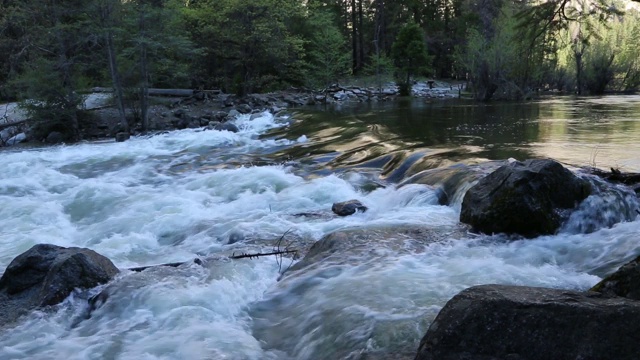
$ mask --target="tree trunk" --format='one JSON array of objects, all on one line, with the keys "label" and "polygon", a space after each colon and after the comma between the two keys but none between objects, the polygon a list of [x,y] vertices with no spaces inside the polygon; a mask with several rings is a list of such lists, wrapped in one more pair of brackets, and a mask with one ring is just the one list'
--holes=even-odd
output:
[{"label": "tree trunk", "polygon": [[387,49],[386,42],[386,30],[385,9],[385,5],[384,0],[376,0],[376,15],[375,26],[377,39],[378,43],[378,47],[381,48],[383,53],[386,53]]},{"label": "tree trunk", "polygon": [[359,0],[358,7],[358,35],[359,41],[358,48],[359,52],[358,63],[358,69],[362,69],[364,64],[364,47],[363,24],[363,0]]},{"label": "tree trunk", "polygon": [[352,71],[355,76],[358,70],[358,61],[357,40],[357,31],[356,27],[357,23],[356,18],[356,0],[351,0],[351,8],[352,42]]},{"label": "tree trunk", "polygon": [[575,55],[576,67],[576,81],[577,89],[576,91],[578,95],[581,95],[582,87],[582,53],[580,52],[575,52],[574,55]]},{"label": "tree trunk", "polygon": [[58,68],[61,74],[63,81],[63,89],[65,96],[64,100],[66,104],[64,107],[68,109],[75,109],[73,110],[69,110],[69,120],[73,135],[73,140],[76,141],[80,140],[80,135],[79,126],[76,109],[79,103],[77,94],[75,93],[72,82],[72,62],[64,53],[66,52],[67,48],[60,35],[58,35],[59,39],[61,55],[58,58]]},{"label": "tree trunk", "polygon": [[[69,111],[69,120],[73,135],[73,140],[77,142],[80,138],[79,124],[77,114],[78,99],[73,87],[72,72],[73,60],[67,57],[67,53],[70,49],[70,48],[63,35],[63,27],[60,20],[61,16],[56,10],[52,14],[55,20],[55,28],[54,28],[56,39],[58,43],[58,53],[56,70],[58,71],[62,79],[62,93],[64,97],[64,109],[74,109]],[[55,1],[52,8],[57,9]]]},{"label": "tree trunk", "polygon": [[140,35],[142,41],[140,45],[140,75],[141,79],[140,88],[140,113],[142,125],[142,130],[145,134],[149,129],[148,116],[148,67],[147,60],[146,29],[144,8],[140,8],[140,23],[139,21]]},{"label": "tree trunk", "polygon": [[105,35],[106,48],[109,65],[110,74],[112,81],[116,105],[119,115],[119,120],[122,125],[125,132],[129,132],[129,125],[126,116],[124,102],[124,98],[121,79],[117,63],[115,48],[113,40],[113,29],[112,31],[114,17],[113,13],[116,0],[107,0],[100,3],[100,18],[102,27],[106,30]]},{"label": "tree trunk", "polygon": [[110,70],[115,98],[116,106],[118,110],[120,121],[125,132],[129,132],[130,131],[128,122],[126,118],[123,90],[117,63],[113,41],[113,35],[110,29],[108,30],[106,36],[107,50]]},{"label": "tree trunk", "polygon": [[379,39],[380,30],[379,26],[378,26],[375,33],[374,40],[374,44],[376,55],[376,83],[378,87],[378,92],[382,92],[382,87],[380,73],[380,48],[379,44],[380,38]]}]

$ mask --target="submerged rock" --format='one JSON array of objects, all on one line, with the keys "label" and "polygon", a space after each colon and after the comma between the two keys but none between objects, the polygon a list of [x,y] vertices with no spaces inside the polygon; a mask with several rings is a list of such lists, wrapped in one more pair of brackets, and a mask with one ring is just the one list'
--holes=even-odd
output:
[{"label": "submerged rock", "polygon": [[439,205],[459,205],[462,201],[463,196],[473,183],[489,173],[495,171],[498,167],[506,164],[506,161],[491,161],[476,165],[457,164],[447,167],[424,170],[410,177],[399,184],[400,187],[410,184],[422,184],[432,186],[435,188],[438,199]]},{"label": "submerged rock", "polygon": [[119,271],[109,259],[89,249],[72,247],[68,248],[46,244],[39,244],[13,259],[0,279],[0,323],[11,322],[27,312],[36,308],[60,303],[76,288],[91,288],[110,281]]},{"label": "submerged rock", "polygon": [[235,125],[231,123],[227,122],[223,123],[220,123],[215,125],[213,129],[215,130],[222,131],[229,131],[235,133],[239,132],[239,128]]},{"label": "submerged rock", "polygon": [[501,359],[526,360],[599,359],[637,359],[640,348],[637,335],[640,330],[640,302],[618,297],[611,297],[593,292],[580,292],[542,288],[495,285],[482,285],[467,289],[452,298],[439,313],[420,343],[416,360]]},{"label": "submerged rock", "polygon": [[265,114],[261,113],[255,113],[251,115],[249,120],[251,121],[262,117]]},{"label": "submerged rock", "polygon": [[338,252],[345,251],[356,246],[361,246],[365,244],[360,241],[361,236],[357,233],[353,231],[339,231],[325,235],[322,239],[315,242],[308,251],[302,260],[291,266],[289,270],[292,271],[298,270],[323,260]]},{"label": "submerged rock", "polygon": [[368,208],[359,201],[354,199],[348,201],[336,203],[332,204],[332,211],[336,214],[340,216],[348,216],[353,214],[358,211],[365,212]]},{"label": "submerged rock", "polygon": [[591,188],[589,182],[578,177],[554,160],[528,160],[523,162],[515,162],[502,166],[481,180],[467,191],[462,202],[460,221],[471,225],[474,229],[488,234],[499,233],[518,234],[529,237],[555,233],[569,214],[561,212],[572,209],[590,194]]},{"label": "submerged rock", "polygon": [[590,290],[609,295],[614,295],[636,300],[640,300],[640,256],[624,265],[612,274],[606,277]]},{"label": "submerged rock", "polygon": [[[321,239],[311,244],[307,251],[304,246],[297,247],[301,254],[304,254],[304,258],[289,268],[288,274],[307,267],[311,267],[326,260],[336,264],[340,263],[353,264],[359,263],[357,259],[369,260],[373,257],[382,256],[387,250],[379,252],[372,251],[372,247],[379,250],[384,248],[395,254],[404,253],[408,254],[424,249],[424,245],[455,238],[461,238],[466,235],[467,229],[461,226],[448,233],[423,227],[405,226],[391,226],[385,227],[346,229],[333,232],[326,235]],[[303,243],[302,239],[296,243]]]}]

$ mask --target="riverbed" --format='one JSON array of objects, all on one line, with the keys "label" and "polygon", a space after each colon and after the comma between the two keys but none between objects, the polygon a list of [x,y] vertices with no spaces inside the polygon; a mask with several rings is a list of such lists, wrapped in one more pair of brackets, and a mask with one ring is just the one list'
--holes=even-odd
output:
[{"label": "riverbed", "polygon": [[[175,269],[159,267],[139,273],[125,272],[111,285],[111,296],[104,305],[90,313],[86,300],[93,293],[77,292],[55,308],[34,313],[0,335],[0,359],[412,359],[422,336],[445,302],[467,286],[494,283],[586,290],[620,265],[640,254],[637,240],[640,224],[635,218],[612,225],[604,222],[587,232],[567,225],[558,234],[530,239],[475,234],[459,223],[460,199],[440,206],[436,186],[402,182],[423,171],[509,159],[552,158],[575,170],[584,165],[640,173],[640,96],[612,96],[595,98],[551,98],[528,102],[480,104],[462,100],[401,100],[376,104],[338,105],[331,108],[307,108],[276,115],[266,112],[252,120],[245,114],[235,120],[239,133],[191,129],[134,138],[122,144],[108,141],[33,149],[3,149],[0,177],[0,269],[36,243],[88,247],[110,258],[120,268],[205,259],[204,265],[190,264]],[[349,246],[307,266],[291,269],[301,258],[228,259],[231,254],[266,252],[281,248],[307,250],[314,242],[335,231],[343,231]],[[330,210],[334,202],[359,199],[369,210],[349,217],[335,217]],[[593,208],[611,205],[612,200],[598,198],[590,203]],[[587,208],[575,222],[595,216]]]}]

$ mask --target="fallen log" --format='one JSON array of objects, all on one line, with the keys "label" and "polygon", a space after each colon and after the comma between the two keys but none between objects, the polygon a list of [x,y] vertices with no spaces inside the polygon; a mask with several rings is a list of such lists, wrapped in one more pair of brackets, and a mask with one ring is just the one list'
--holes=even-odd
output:
[{"label": "fallen log", "polygon": [[[182,89],[168,89],[150,88],[147,93],[151,96],[163,96],[184,97],[188,97],[192,96],[196,93],[203,93],[215,95],[219,94],[221,91],[216,89],[212,90],[204,90]],[[109,93],[113,91],[111,88],[105,87],[95,87],[91,89],[92,92],[103,93]]]},{"label": "fallen log", "polygon": [[627,173],[621,172],[619,169],[611,168],[611,172],[600,169],[594,168],[583,168],[588,173],[597,176],[603,179],[613,183],[617,183],[626,185],[632,188],[636,193],[640,193],[640,173]]},{"label": "fallen log", "polygon": [[[192,96],[195,90],[189,89],[160,89],[150,88],[147,93],[151,96],[168,96],[185,97]],[[95,87],[91,89],[93,92],[104,93],[109,93],[114,90],[110,88],[100,87]]]},{"label": "fallen log", "polygon": [[25,119],[17,121],[4,123],[0,124],[0,131],[10,127],[17,126],[18,126],[27,122],[31,120],[32,119]]}]

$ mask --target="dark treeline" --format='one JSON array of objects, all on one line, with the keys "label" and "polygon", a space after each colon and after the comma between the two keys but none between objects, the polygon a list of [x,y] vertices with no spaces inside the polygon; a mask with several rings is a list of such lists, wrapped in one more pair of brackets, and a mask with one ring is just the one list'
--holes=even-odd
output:
[{"label": "dark treeline", "polygon": [[95,86],[112,86],[124,129],[128,131],[126,118],[129,108],[146,129],[149,87],[210,89],[239,94],[277,90],[295,86],[322,88],[334,82],[366,78],[373,84],[395,79],[406,93],[411,80],[418,76],[466,80],[474,96],[481,100],[500,98],[527,98],[540,89],[554,89],[568,92],[597,94],[609,90],[634,92],[640,85],[640,25],[638,13],[623,2],[551,0],[534,6],[528,1],[497,0],[219,0],[0,0],[0,96],[1,100],[30,99],[23,104],[34,118],[60,119],[58,125],[73,133],[81,119],[82,90]]}]

